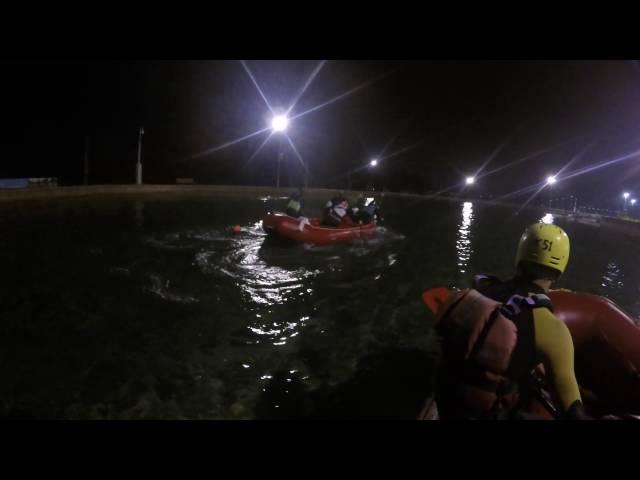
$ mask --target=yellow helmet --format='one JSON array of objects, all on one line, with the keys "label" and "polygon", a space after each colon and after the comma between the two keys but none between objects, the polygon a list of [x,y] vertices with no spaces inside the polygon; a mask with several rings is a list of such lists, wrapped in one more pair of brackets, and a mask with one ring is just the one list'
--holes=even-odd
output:
[{"label": "yellow helmet", "polygon": [[523,261],[529,262],[547,267],[560,272],[560,274],[564,273],[568,263],[570,250],[570,241],[568,236],[564,230],[556,225],[543,223],[538,223],[532,225],[527,228],[521,237],[519,242],[515,261],[516,267]]}]

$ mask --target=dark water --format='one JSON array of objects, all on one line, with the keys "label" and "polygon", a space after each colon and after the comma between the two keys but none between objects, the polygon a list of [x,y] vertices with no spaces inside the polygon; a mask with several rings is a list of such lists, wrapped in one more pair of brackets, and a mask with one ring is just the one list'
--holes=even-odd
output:
[{"label": "dark water", "polygon": [[[465,286],[475,271],[509,276],[517,241],[524,227],[546,213],[532,210],[515,217],[510,209],[458,202],[385,199],[386,226],[374,240],[349,246],[319,248],[285,245],[266,238],[258,223],[265,210],[282,206],[282,200],[251,198],[244,201],[213,197],[165,198],[147,196],[61,201],[51,205],[0,206],[0,260],[2,267],[0,298],[0,414],[1,418],[164,419],[319,417],[413,418],[429,391],[437,347],[430,317],[418,298],[425,288],[442,285]],[[636,316],[640,316],[640,241],[603,228],[555,221],[573,238],[570,266],[560,286],[607,295]],[[244,226],[242,235],[230,236],[226,227],[236,223]]]}]

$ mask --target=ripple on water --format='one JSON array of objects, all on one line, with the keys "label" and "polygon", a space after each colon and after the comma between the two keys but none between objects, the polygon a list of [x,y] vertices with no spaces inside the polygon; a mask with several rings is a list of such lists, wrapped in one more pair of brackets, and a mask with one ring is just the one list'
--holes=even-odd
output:
[{"label": "ripple on water", "polygon": [[235,247],[227,252],[203,251],[196,253],[194,262],[205,274],[220,274],[235,280],[240,288],[254,304],[268,306],[285,303],[288,298],[304,287],[304,280],[320,274],[320,269],[310,269],[297,265],[291,268],[268,264],[258,253],[263,241],[261,236],[249,237],[236,240]]},{"label": "ripple on water", "polygon": [[147,276],[151,284],[145,287],[145,290],[167,301],[184,304],[191,304],[200,302],[197,298],[189,295],[180,295],[170,290],[170,280],[164,280],[157,275],[151,274]]}]

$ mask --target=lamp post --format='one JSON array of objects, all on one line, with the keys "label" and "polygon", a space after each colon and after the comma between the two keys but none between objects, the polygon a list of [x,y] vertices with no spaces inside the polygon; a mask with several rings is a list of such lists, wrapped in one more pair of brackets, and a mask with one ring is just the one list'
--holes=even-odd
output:
[{"label": "lamp post", "polygon": [[141,127],[139,130],[138,145],[138,149],[136,169],[136,184],[141,186],[142,182],[142,168],[141,159],[142,141],[142,137],[144,134],[144,129]]},{"label": "lamp post", "polygon": [[[278,115],[273,118],[271,125],[273,133],[279,133],[284,134],[288,126],[289,121],[286,115]],[[280,175],[281,163],[284,158],[283,138],[282,134],[279,141],[279,150],[277,160],[277,170],[276,187],[279,188],[280,186]]]},{"label": "lamp post", "polygon": [[627,209],[627,201],[630,195],[630,193],[629,192],[625,192],[623,193],[624,203],[624,209],[625,213]]},{"label": "lamp post", "polygon": [[375,187],[373,170],[376,168],[379,162],[380,161],[376,158],[372,158],[369,163],[370,171],[370,179],[372,190],[373,191],[375,191]]},{"label": "lamp post", "polygon": [[88,134],[85,138],[84,162],[83,179],[83,181],[84,185],[88,185],[89,173],[89,137]]},{"label": "lamp post", "polygon": [[550,187],[549,192],[549,208],[551,208],[552,196],[552,192],[551,188],[557,181],[556,176],[554,175],[549,175],[546,180],[546,185]]}]

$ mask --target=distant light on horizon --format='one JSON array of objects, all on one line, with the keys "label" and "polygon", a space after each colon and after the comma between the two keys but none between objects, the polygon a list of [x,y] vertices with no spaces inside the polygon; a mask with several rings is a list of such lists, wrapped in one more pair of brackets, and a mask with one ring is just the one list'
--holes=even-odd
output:
[{"label": "distant light on horizon", "polygon": [[378,160],[376,159],[372,159],[370,162],[370,166],[373,167],[377,166],[378,162]]},{"label": "distant light on horizon", "polygon": [[543,223],[548,224],[553,224],[554,222],[554,216],[550,213],[546,213],[544,217],[542,217],[540,221]]},{"label": "distant light on horizon", "polygon": [[272,128],[274,132],[283,132],[287,129],[289,121],[286,115],[278,115],[273,118],[272,123]]},{"label": "distant light on horizon", "polygon": [[556,183],[557,181],[556,177],[552,175],[551,175],[549,176],[548,176],[546,181],[547,185],[552,185]]}]

